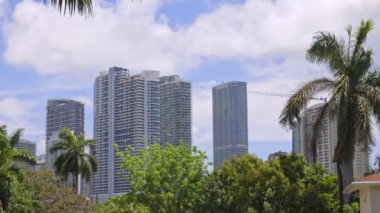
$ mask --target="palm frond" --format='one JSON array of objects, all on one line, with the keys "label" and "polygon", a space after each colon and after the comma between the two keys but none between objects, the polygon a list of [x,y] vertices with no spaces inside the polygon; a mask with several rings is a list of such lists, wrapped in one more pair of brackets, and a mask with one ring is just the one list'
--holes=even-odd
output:
[{"label": "palm frond", "polygon": [[367,150],[370,146],[374,144],[374,139],[372,130],[373,126],[371,118],[372,109],[371,104],[367,99],[361,96],[357,95],[355,95],[355,104],[354,108],[355,112],[356,127],[356,131],[358,131],[357,136],[357,140],[355,141],[364,146],[364,149]]},{"label": "palm frond", "polygon": [[20,140],[24,130],[22,129],[17,129],[11,136],[9,140],[10,141],[10,145],[13,147],[15,147],[15,145],[19,143]]},{"label": "palm frond", "polygon": [[58,141],[58,142],[54,144],[49,148],[49,152],[52,153],[54,153],[59,151],[64,150],[69,146],[67,141]]},{"label": "palm frond", "polygon": [[280,116],[280,124],[285,127],[286,126],[294,127],[296,123],[299,119],[299,115],[301,111],[305,106],[310,99],[317,93],[321,91],[327,90],[331,90],[333,85],[333,81],[329,79],[325,78],[321,78],[310,82],[306,84],[296,91],[295,94],[290,97],[287,102]]},{"label": "palm frond", "polygon": [[6,135],[6,126],[4,125],[0,125],[0,134]]},{"label": "palm frond", "polygon": [[17,150],[14,156],[14,160],[20,161],[26,163],[30,165],[35,165],[36,163],[35,157],[31,156],[30,152],[29,152],[25,150]]},{"label": "palm frond", "polygon": [[371,111],[372,115],[375,119],[377,125],[380,129],[380,72],[376,71],[371,71],[364,77],[359,85],[355,88],[355,92],[359,95],[361,96],[368,101],[370,106],[372,110]]},{"label": "palm frond", "polygon": [[61,13],[66,14],[67,11],[71,16],[77,12],[81,15],[92,16],[93,12],[93,9],[92,0],[51,0],[51,5],[57,8]]},{"label": "palm frond", "polygon": [[95,148],[95,144],[96,145],[94,140],[86,140],[85,143],[86,147],[87,145],[90,146],[91,148]]},{"label": "palm frond", "polygon": [[356,40],[353,54],[352,55],[352,59],[356,58],[359,51],[359,50],[363,48],[362,46],[365,42],[367,38],[368,33],[373,29],[373,24],[372,20],[363,21],[365,20],[361,21],[360,25],[356,33]]},{"label": "palm frond", "polygon": [[59,138],[63,141],[67,141],[69,143],[74,143],[76,141],[76,137],[75,136],[70,130],[71,129],[65,128],[61,130],[59,134]]},{"label": "palm frond", "polygon": [[351,65],[353,74],[352,75],[354,81],[358,81],[362,80],[363,79],[361,78],[367,74],[369,69],[372,65],[373,62],[372,57],[373,52],[370,50],[361,49],[356,53],[356,57],[352,60],[351,61],[352,64]]},{"label": "palm frond", "polygon": [[376,70],[372,70],[374,71],[368,71],[365,76],[361,79],[360,86],[365,85],[373,86],[378,87],[380,87],[380,71]]},{"label": "palm frond", "polygon": [[345,104],[348,93],[347,93],[349,86],[349,81],[350,81],[349,77],[345,75],[340,75],[334,82],[334,88],[332,91],[332,95],[329,102],[330,107],[329,111],[332,118],[338,118],[337,115],[340,107]]},{"label": "palm frond", "polygon": [[59,156],[58,157],[54,163],[55,169],[56,174],[62,175],[63,177],[67,178],[67,177],[69,173],[67,169],[65,169],[67,162],[68,158],[66,153],[64,153]]},{"label": "palm frond", "polygon": [[329,33],[325,32],[320,32],[314,37],[314,41],[311,47],[307,50],[306,59],[314,63],[324,63],[328,64],[331,70],[335,76],[340,74],[339,73],[346,70],[344,69],[345,65],[344,56],[345,52],[344,47],[344,43],[336,38],[334,34]]}]

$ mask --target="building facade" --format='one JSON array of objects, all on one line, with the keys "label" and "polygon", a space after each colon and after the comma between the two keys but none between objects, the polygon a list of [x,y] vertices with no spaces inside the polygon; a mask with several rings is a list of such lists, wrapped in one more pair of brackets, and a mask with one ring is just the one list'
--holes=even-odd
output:
[{"label": "building facade", "polygon": [[67,128],[73,131],[74,135],[78,136],[80,133],[84,133],[84,105],[80,102],[72,100],[62,99],[53,99],[48,101],[47,106],[46,129],[46,163],[47,169],[53,169],[55,161],[59,155],[59,153],[55,154],[50,154],[49,151],[50,147],[55,144],[58,140],[58,134],[63,128]]},{"label": "building facade", "polygon": [[93,200],[100,202],[105,201],[110,195],[126,193],[130,190],[130,185],[126,178],[127,173],[119,168],[118,165],[121,161],[116,155],[114,144],[117,144],[121,152],[129,145],[135,148],[136,151],[144,147],[145,144],[160,143],[160,119],[159,106],[160,102],[159,85],[159,71],[144,71],[140,74],[131,76],[128,70],[120,67],[112,67],[107,71],[102,73],[96,78],[94,86],[94,138],[96,145],[94,152],[98,163],[98,170],[93,179]]},{"label": "building facade", "polygon": [[[19,150],[23,150],[29,152],[31,156],[35,158],[36,156],[36,144],[37,143],[33,142],[27,140],[21,139],[20,140],[15,146],[15,148]],[[35,169],[33,165],[28,165],[27,163],[21,162],[17,162],[17,164],[19,167],[31,170]]]},{"label": "building facade", "polygon": [[191,139],[192,135],[191,131],[192,125],[191,117],[192,113],[191,106],[191,83],[183,80],[177,75],[171,76],[165,76],[160,78],[160,140],[161,144],[169,143],[175,145],[182,144],[191,145]]},{"label": "building facade", "polygon": [[[326,171],[333,174],[337,174],[336,163],[333,163],[334,152],[337,142],[337,124],[336,119],[331,118],[327,113],[326,116],[322,118],[322,123],[319,130],[317,137],[317,161],[324,167]],[[319,114],[321,109],[324,104],[317,104],[307,108],[306,113],[301,114],[300,121],[293,129],[293,139],[292,144],[293,152],[298,153],[304,154],[309,163],[311,158],[310,154],[310,149],[309,145],[311,140],[312,135],[311,134],[315,121]],[[363,177],[363,174],[369,171],[369,152],[364,150],[362,146],[356,145],[355,149],[353,165],[354,169],[353,173],[355,178],[359,178]]]},{"label": "building facade", "polygon": [[248,153],[248,128],[247,97],[247,84],[243,82],[232,81],[213,87],[212,93],[213,103],[213,146],[214,168],[218,168],[222,164],[224,160],[228,160],[233,156],[237,156]]}]

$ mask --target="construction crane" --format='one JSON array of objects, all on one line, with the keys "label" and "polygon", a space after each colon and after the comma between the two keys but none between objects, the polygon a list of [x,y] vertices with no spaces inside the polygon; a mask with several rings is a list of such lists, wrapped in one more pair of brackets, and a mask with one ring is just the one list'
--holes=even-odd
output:
[{"label": "construction crane", "polygon": [[[260,95],[271,96],[282,97],[286,98],[292,96],[292,94],[284,93],[277,93],[261,91],[248,91],[248,93]],[[321,97],[311,97],[308,99],[315,100],[320,100],[326,102],[327,102],[327,98]]]}]

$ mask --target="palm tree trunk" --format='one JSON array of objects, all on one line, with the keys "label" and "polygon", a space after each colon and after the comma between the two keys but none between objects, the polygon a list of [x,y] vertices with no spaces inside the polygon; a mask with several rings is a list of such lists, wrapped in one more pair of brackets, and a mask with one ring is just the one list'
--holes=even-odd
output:
[{"label": "palm tree trunk", "polygon": [[342,207],[346,204],[350,204],[349,203],[351,199],[351,193],[347,194],[343,193],[343,190],[349,185],[350,185],[353,180],[353,160],[351,159],[339,159],[337,162],[337,170],[339,181],[339,194],[341,207]]},{"label": "palm tree trunk", "polygon": [[77,194],[80,195],[81,193],[81,176],[80,172],[77,176]]}]

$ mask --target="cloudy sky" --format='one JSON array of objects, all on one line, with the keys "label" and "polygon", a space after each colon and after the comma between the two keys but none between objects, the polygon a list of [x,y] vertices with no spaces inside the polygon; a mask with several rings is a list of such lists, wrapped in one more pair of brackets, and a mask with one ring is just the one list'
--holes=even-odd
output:
[{"label": "cloudy sky", "polygon": [[[372,19],[375,23],[375,30],[369,34],[368,45],[374,49],[376,66],[380,64],[380,1],[372,0],[196,0],[95,0],[94,4],[95,13],[93,18],[62,16],[54,9],[40,1],[26,0],[0,0],[0,54],[0,123],[6,123],[11,131],[19,127],[25,128],[25,138],[36,141],[38,154],[44,153],[45,115],[47,98],[69,98],[81,101],[86,104],[86,136],[92,138],[93,112],[93,82],[98,73],[114,65],[129,68],[132,74],[145,69],[160,70],[162,75],[177,74],[193,83],[193,143],[206,152],[212,160],[212,139],[211,88],[220,83],[232,80],[248,81],[249,91],[258,91],[278,93],[290,93],[304,83],[316,77],[330,76],[325,67],[311,64],[305,60],[305,52],[317,31],[330,31],[345,37],[345,27],[350,24],[357,26],[362,19]],[[263,158],[275,151],[291,151],[291,132],[284,129],[278,124],[278,117],[286,99],[281,97],[267,96],[250,93],[248,97],[249,103],[249,151]],[[379,153],[379,145],[373,151]]]}]

